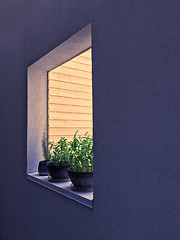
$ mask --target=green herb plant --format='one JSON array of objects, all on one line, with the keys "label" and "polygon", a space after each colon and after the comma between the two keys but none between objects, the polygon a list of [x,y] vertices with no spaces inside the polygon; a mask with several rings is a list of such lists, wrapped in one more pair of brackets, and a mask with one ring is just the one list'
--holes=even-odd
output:
[{"label": "green herb plant", "polygon": [[73,170],[76,172],[92,172],[93,170],[93,140],[92,138],[88,136],[88,132],[83,136],[77,136],[78,131],[77,130],[72,141],[69,142],[70,146],[69,151],[69,157],[72,164],[73,162]]},{"label": "green herb plant", "polygon": [[45,160],[45,161],[49,161],[51,156],[50,153],[48,146],[49,144],[47,138],[47,131],[44,131],[41,143],[42,143],[42,148],[43,156]]},{"label": "green herb plant", "polygon": [[50,160],[53,165],[58,166],[65,166],[70,165],[69,154],[69,148],[67,139],[65,137],[61,137],[61,139],[56,143],[51,142],[50,145],[50,149],[51,155]]}]

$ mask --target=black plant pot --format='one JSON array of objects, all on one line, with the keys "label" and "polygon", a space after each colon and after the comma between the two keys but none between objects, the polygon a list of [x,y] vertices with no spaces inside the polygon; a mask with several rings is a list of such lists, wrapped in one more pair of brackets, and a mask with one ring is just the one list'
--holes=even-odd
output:
[{"label": "black plant pot", "polygon": [[80,189],[86,189],[84,190],[88,189],[92,189],[93,187],[93,172],[75,172],[73,171],[73,167],[69,167],[67,171],[71,181],[75,187],[75,188]]},{"label": "black plant pot", "polygon": [[57,166],[52,164],[53,163],[48,163],[47,168],[48,166],[49,175],[50,175],[52,179],[68,179],[69,177],[67,171],[67,170],[69,167],[69,165],[65,166],[59,166],[61,165]]},{"label": "black plant pot", "polygon": [[38,172],[40,176],[47,176],[48,174],[48,168],[47,167],[48,161],[44,160],[45,161],[40,161],[38,167]]}]

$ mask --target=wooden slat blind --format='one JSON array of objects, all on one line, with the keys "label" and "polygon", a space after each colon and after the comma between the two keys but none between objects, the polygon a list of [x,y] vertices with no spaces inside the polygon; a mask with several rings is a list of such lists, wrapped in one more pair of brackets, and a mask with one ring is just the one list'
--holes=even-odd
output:
[{"label": "wooden slat blind", "polygon": [[92,136],[92,72],[92,68],[91,49],[90,49],[65,63],[53,70],[48,73],[48,123],[49,141],[57,141],[63,136],[70,140],[77,129],[80,135],[84,134],[88,131],[89,135]]}]

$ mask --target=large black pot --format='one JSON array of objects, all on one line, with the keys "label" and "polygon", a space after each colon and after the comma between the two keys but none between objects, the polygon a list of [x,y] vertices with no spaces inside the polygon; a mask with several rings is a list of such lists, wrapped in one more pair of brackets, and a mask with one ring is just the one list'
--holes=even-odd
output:
[{"label": "large black pot", "polygon": [[47,176],[48,174],[48,170],[47,165],[49,161],[43,160],[45,161],[40,161],[38,167],[38,172],[40,176]]},{"label": "large black pot", "polygon": [[60,166],[62,165],[57,166],[52,164],[53,163],[48,163],[47,165],[49,173],[49,175],[50,175],[52,179],[68,179],[69,177],[67,171],[67,170],[69,167],[69,165],[65,166]]},{"label": "large black pot", "polygon": [[89,189],[87,188],[91,189],[93,186],[93,172],[75,172],[73,171],[73,167],[69,167],[67,171],[71,181],[76,188],[83,189],[83,188],[85,189]]}]

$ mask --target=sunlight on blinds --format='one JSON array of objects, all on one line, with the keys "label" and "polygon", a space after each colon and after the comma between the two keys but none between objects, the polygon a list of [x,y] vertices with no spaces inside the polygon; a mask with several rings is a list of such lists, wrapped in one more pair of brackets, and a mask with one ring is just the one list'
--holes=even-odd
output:
[{"label": "sunlight on blinds", "polygon": [[62,136],[67,138],[69,141],[73,136],[76,130],[79,130],[80,135],[88,132],[89,135],[92,136],[92,74],[92,68],[91,49],[89,49],[69,61],[54,69],[48,73],[48,123],[49,141],[58,141]]}]

